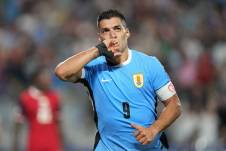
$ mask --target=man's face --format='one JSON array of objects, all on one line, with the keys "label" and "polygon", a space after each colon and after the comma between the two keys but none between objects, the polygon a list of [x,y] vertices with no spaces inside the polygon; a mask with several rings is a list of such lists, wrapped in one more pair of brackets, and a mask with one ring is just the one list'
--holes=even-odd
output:
[{"label": "man's face", "polygon": [[128,46],[127,40],[128,40],[130,34],[128,29],[125,26],[120,18],[116,17],[113,17],[109,19],[104,19],[100,21],[99,26],[99,38],[101,41],[108,40],[112,41],[113,42],[112,51],[117,52],[124,52]]},{"label": "man's face", "polygon": [[49,70],[45,70],[41,71],[41,72],[37,77],[36,82],[37,86],[43,90],[48,90],[50,88],[51,84],[51,74],[47,71]]}]

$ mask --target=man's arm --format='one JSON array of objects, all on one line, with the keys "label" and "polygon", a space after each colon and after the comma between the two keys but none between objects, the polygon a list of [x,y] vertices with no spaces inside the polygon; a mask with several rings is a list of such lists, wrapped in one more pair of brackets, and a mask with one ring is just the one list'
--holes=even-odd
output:
[{"label": "man's arm", "polygon": [[81,78],[82,72],[83,67],[92,60],[100,56],[111,57],[114,55],[114,50],[112,46],[114,46],[114,41],[112,40],[104,40],[104,41],[94,47],[91,48],[87,50],[81,52],[70,57],[64,61],[58,64],[56,68],[55,69],[55,73],[61,80],[65,81],[74,82],[79,82],[77,81]]},{"label": "man's arm", "polygon": [[179,99],[177,95],[176,94],[164,101],[162,101],[165,107],[161,113],[159,117],[150,127],[146,128],[138,125],[132,124],[131,125],[132,127],[136,129],[135,134],[134,134],[137,140],[138,141],[142,144],[144,145],[150,143],[154,138],[157,134],[164,130],[169,126],[180,116],[181,112],[181,104]]},{"label": "man's arm", "polygon": [[55,69],[55,73],[60,79],[64,81],[77,82],[81,77],[82,72],[82,68],[89,62],[99,56],[99,53],[97,48],[95,47],[93,47],[89,49],[81,52],[72,56],[64,61],[58,64],[56,68]]},{"label": "man's arm", "polygon": [[161,113],[159,117],[152,126],[153,127],[158,131],[156,132],[160,132],[166,129],[167,128],[180,116],[181,112],[181,104],[179,99],[177,95],[175,93],[175,95],[164,101],[161,102],[163,103],[165,107]]}]

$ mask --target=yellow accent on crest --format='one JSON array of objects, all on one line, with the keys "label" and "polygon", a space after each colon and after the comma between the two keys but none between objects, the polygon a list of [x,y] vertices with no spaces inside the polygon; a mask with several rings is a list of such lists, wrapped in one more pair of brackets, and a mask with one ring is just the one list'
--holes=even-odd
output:
[{"label": "yellow accent on crest", "polygon": [[144,79],[143,74],[142,74],[138,73],[140,74],[135,74],[133,75],[133,79],[134,85],[138,88],[139,88],[143,87],[144,83]]}]

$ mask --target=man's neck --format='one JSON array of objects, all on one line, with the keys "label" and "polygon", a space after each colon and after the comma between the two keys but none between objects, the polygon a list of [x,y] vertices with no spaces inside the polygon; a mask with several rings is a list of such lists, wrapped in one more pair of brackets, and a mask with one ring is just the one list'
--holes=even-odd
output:
[{"label": "man's neck", "polygon": [[108,60],[107,58],[108,63],[111,65],[117,65],[121,64],[127,60],[129,55],[128,47],[127,49],[126,47],[125,51],[123,51],[122,55],[119,56],[114,58],[115,59]]}]

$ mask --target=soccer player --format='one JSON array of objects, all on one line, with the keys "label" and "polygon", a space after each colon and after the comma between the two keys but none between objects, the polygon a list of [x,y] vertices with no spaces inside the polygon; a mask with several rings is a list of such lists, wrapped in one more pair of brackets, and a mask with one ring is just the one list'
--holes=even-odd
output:
[{"label": "soccer player", "polygon": [[[86,50],[74,55],[62,62],[56,67],[55,72],[58,77],[64,81],[77,82],[81,82],[89,88],[96,114],[95,118],[98,130],[94,147],[94,151],[154,151],[167,150],[167,144],[163,142],[163,131],[178,118],[181,112],[180,102],[173,85],[169,77],[164,68],[157,58],[153,56],[149,56],[140,52],[129,48],[127,42],[130,35],[129,29],[127,27],[125,18],[118,10],[108,10],[103,12],[98,16],[97,25],[99,32],[99,44]],[[156,108],[159,99],[165,107],[158,118]]]},{"label": "soccer player", "polygon": [[18,150],[19,144],[18,146],[19,137],[19,133],[21,125],[25,120],[28,124],[29,129],[28,134],[27,148],[25,149],[28,151],[62,151],[61,138],[62,133],[61,132],[61,127],[59,122],[60,120],[60,103],[59,94],[55,91],[50,88],[51,82],[51,76],[48,70],[44,68],[40,68],[34,72],[31,77],[32,81],[32,85],[22,92],[19,98],[20,110],[17,111],[15,121],[16,122],[15,129],[15,133],[13,150],[15,151]]}]

